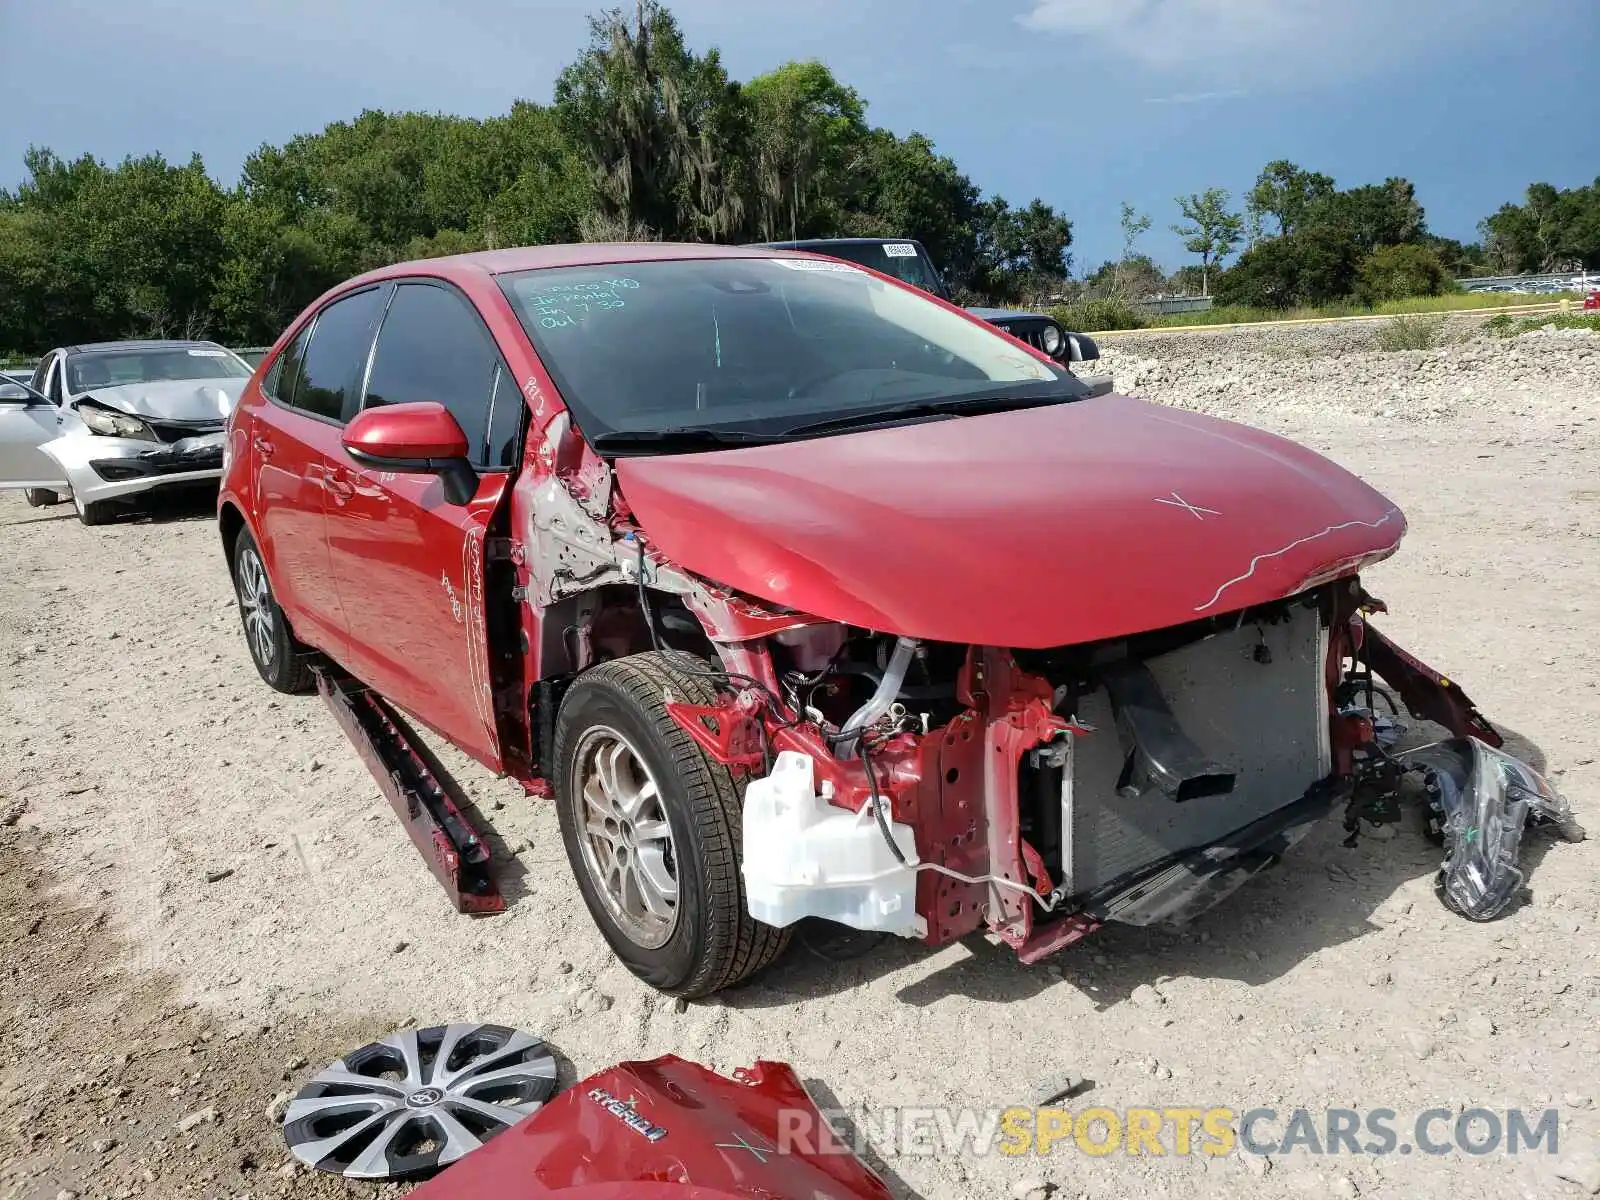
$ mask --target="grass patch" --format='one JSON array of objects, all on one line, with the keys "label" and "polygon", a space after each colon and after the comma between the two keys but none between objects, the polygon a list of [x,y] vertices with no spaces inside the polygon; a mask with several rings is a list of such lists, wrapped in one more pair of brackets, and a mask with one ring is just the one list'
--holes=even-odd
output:
[{"label": "grass patch", "polygon": [[1486,332],[1503,337],[1511,337],[1552,326],[1559,330],[1587,330],[1600,332],[1600,312],[1564,313],[1552,313],[1525,315],[1499,314],[1489,319],[1484,326]]},{"label": "grass patch", "polygon": [[1582,301],[1577,293],[1534,295],[1458,293],[1431,297],[1417,297],[1385,302],[1371,308],[1351,302],[1285,310],[1256,308],[1243,306],[1217,306],[1208,311],[1172,314],[1151,319],[1148,323],[1155,327],[1175,327],[1216,324],[1239,324],[1289,320],[1322,320],[1354,316],[1413,315],[1468,310],[1487,310],[1552,302],[1565,299]]},{"label": "grass patch", "polygon": [[1446,319],[1443,315],[1427,315],[1415,314],[1397,316],[1382,325],[1377,331],[1376,342],[1380,351],[1428,350],[1440,343]]},{"label": "grass patch", "polygon": [[1074,304],[1053,308],[1050,313],[1066,330],[1083,332],[1145,328],[1151,324],[1151,319],[1122,301],[1109,298],[1078,299]]}]

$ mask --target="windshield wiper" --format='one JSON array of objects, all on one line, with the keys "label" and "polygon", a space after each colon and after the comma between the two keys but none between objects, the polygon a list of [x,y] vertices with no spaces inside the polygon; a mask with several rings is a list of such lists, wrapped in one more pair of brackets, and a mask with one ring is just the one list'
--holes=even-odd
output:
[{"label": "windshield wiper", "polygon": [[673,427],[657,430],[620,430],[598,434],[590,440],[593,448],[599,452],[615,451],[713,448],[722,446],[771,444],[783,440],[783,435],[732,429],[691,426],[687,427]]},{"label": "windshield wiper", "polygon": [[859,426],[885,423],[900,419],[924,416],[958,415],[1047,406],[1080,398],[1074,395],[1052,394],[1041,396],[992,395],[921,400],[901,404],[863,410],[789,428],[783,432],[790,436],[834,432]]}]

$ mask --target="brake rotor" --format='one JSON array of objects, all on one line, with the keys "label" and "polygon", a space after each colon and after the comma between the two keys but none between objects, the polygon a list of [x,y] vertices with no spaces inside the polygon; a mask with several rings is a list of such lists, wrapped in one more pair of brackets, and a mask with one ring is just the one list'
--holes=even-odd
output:
[{"label": "brake rotor", "polygon": [[546,1043],[525,1033],[499,1025],[455,1024],[398,1032],[351,1053],[315,1075],[285,1110],[283,1132],[294,1157],[321,1171],[366,1180],[411,1178],[436,1173],[541,1108],[558,1090],[557,1063]]}]

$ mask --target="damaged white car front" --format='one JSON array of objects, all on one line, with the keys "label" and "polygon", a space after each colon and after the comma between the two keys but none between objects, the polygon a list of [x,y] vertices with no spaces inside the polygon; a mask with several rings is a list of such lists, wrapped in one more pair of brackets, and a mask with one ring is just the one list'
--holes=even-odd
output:
[{"label": "damaged white car front", "polygon": [[223,465],[224,425],[251,374],[251,368],[228,349],[206,342],[123,342],[59,349],[46,356],[30,384],[0,384],[0,488],[22,489],[31,505],[51,504],[70,497],[83,523],[96,524],[109,517],[114,501],[159,488],[217,480]]}]

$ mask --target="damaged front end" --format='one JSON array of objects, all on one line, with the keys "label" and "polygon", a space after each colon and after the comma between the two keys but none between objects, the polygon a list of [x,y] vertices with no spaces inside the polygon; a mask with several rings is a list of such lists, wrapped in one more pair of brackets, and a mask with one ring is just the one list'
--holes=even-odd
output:
[{"label": "damaged front end", "polygon": [[[1521,885],[1515,851],[1530,817],[1575,830],[1564,802],[1535,772],[1497,749],[1502,738],[1456,685],[1397,648],[1365,619],[1380,606],[1347,577],[1253,609],[1104,643],[1039,650],[938,644],[821,623],[717,650],[739,677],[717,708],[668,705],[674,717],[715,758],[748,773],[743,824],[744,877],[751,915],[780,927],[811,917],[940,944],[985,928],[1032,962],[1109,923],[1183,923],[1221,901],[1330,817],[1394,819],[1404,778],[1424,780],[1449,857],[1441,873],[1441,894],[1452,909],[1476,920],[1497,915]],[[1412,716],[1437,721],[1455,737],[1432,748],[1391,754],[1397,722],[1359,704],[1379,665]]]},{"label": "damaged front end", "polygon": [[[549,771],[552,721],[566,683],[599,662],[653,649],[694,653],[717,684],[715,704],[664,695],[665,712],[710,756],[743,781],[742,872],[748,914],[776,928],[815,918],[937,945],[986,930],[1034,962],[1112,921],[1137,925],[1186,922],[1286,855],[1318,823],[1344,811],[1347,822],[1394,819],[1404,778],[1421,772],[1430,781],[1451,857],[1445,868],[1447,902],[1469,917],[1498,912],[1520,884],[1514,860],[1523,818],[1565,811],[1543,780],[1497,750],[1502,738],[1454,683],[1398,648],[1367,621],[1384,607],[1362,590],[1356,571],[1393,553],[1404,519],[1390,506],[1371,519],[1340,522],[1249,559],[1245,573],[1165,605],[1179,623],[1064,645],[1001,645],[917,637],[764,601],[686,568],[662,548],[647,513],[636,516],[607,464],[586,449],[561,413],[548,426],[539,456],[549,473],[525,488],[524,635],[536,650],[528,752],[534,788]],[[1374,709],[1379,677],[1415,716],[1442,724],[1457,749],[1392,753],[1395,719]],[[978,624],[948,603],[949,629],[1006,627],[997,615]],[[882,598],[906,607],[913,595],[857,591],[860,607]],[[769,589],[780,596],[787,564],[772,560]],[[1093,628],[1116,623],[1108,604]]]}]

